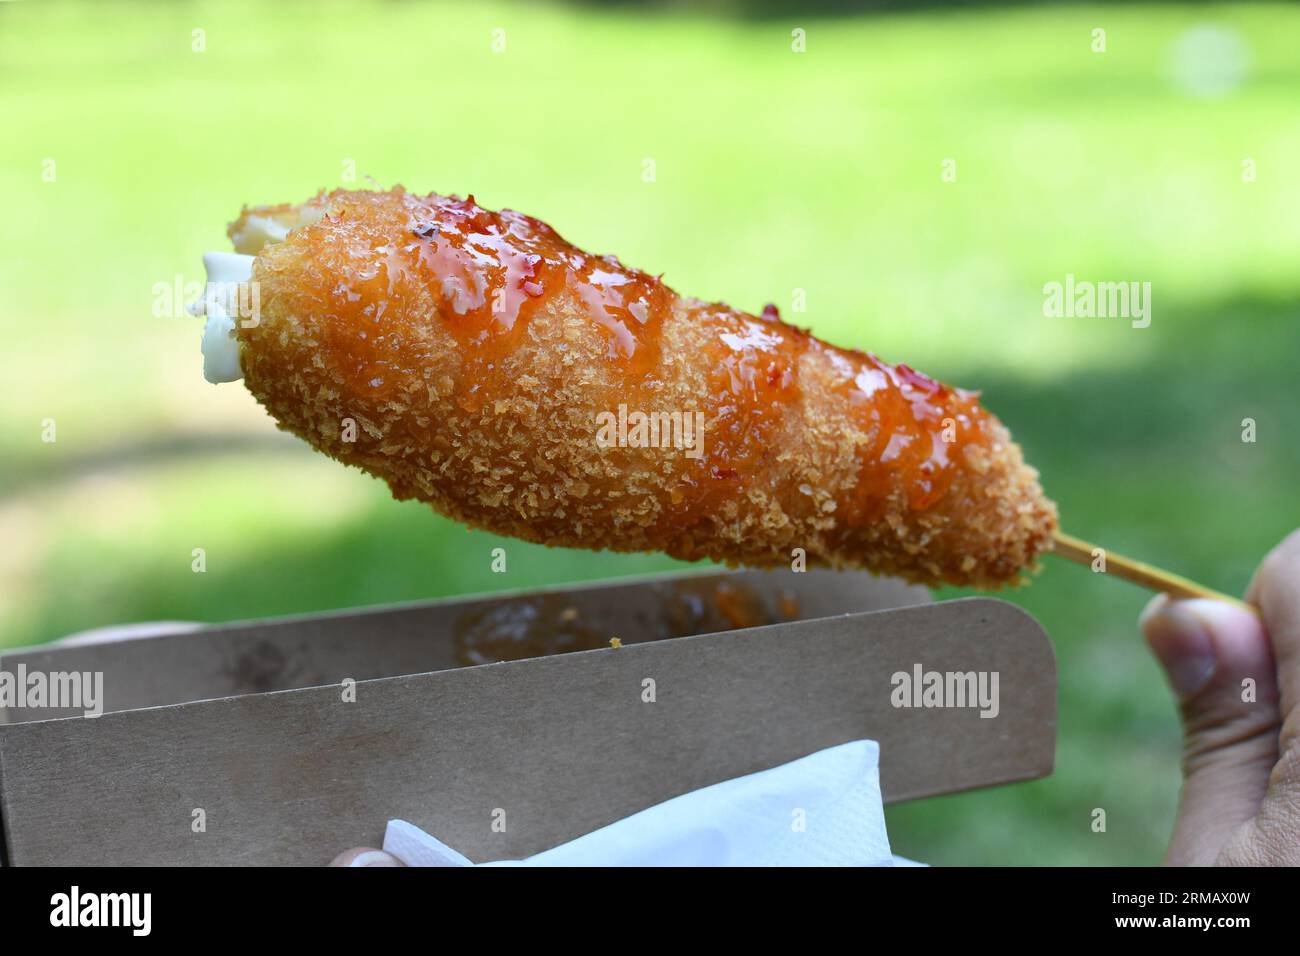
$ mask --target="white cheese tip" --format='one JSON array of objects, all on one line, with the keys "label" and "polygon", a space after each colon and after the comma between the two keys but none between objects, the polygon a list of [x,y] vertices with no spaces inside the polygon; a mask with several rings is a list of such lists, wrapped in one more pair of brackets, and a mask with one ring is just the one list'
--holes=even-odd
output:
[{"label": "white cheese tip", "polygon": [[240,362],[240,345],[236,335],[236,317],[240,315],[241,303],[247,301],[247,294],[241,295],[240,287],[251,281],[254,256],[234,253],[210,252],[202,256],[207,276],[204,296],[188,308],[192,315],[206,317],[202,338],[203,372],[206,381],[216,384],[237,381],[243,377]]}]

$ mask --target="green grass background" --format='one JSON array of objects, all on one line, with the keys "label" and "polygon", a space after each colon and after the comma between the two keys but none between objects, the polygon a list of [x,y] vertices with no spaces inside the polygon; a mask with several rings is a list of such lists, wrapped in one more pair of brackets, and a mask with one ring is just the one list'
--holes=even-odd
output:
[{"label": "green grass background", "polygon": [[[839,344],[868,347],[948,380],[981,389],[1041,471],[1073,532],[1239,593],[1261,554],[1297,524],[1296,346],[1300,346],[1300,10],[1282,6],[1083,6],[915,12],[813,20],[799,15],[749,19],[567,5],[13,3],[0,5],[0,647],[40,642],[88,627],[152,618],[224,620],[644,572],[673,565],[661,557],[554,551],[509,542],[509,574],[490,573],[490,551],[501,541],[395,501],[376,480],[340,467],[277,432],[240,386],[202,382],[197,320],[154,315],[155,283],[201,280],[200,253],[225,247],[224,227],[244,203],[296,200],[340,183],[350,160],[361,176],[411,189],[474,193],[486,206],[510,206],[549,220],[571,241],[660,272],[679,290],[757,310],[768,300],[787,315]],[[1178,788],[1179,730],[1162,679],[1133,623],[1146,597],[1130,586],[1054,562],[1029,587],[1009,596],[1035,614],[1054,638],[1061,672],[1057,771],[1048,780],[891,808],[896,850],[934,863],[1154,863],[1165,846]],[[1119,319],[1045,319],[1041,287],[1066,276],[1153,283],[1153,324],[1138,331]],[[1189,29],[1212,23],[1243,53],[1240,80],[1216,97],[1190,94],[1183,70],[1215,70],[1213,56],[1178,67]],[[806,289],[808,312],[790,316],[792,289]],[[191,549],[207,549],[207,573],[191,573]],[[791,29],[807,30],[807,53],[790,51]],[[1090,830],[1092,809],[1106,808],[1108,832]],[[1257,421],[1258,442],[1240,440],[1243,418]],[[957,160],[957,182],[941,182],[941,161]],[[1106,53],[1091,52],[1094,27],[1106,29]],[[656,182],[642,182],[642,160],[656,161]],[[206,52],[192,52],[192,30],[205,30]],[[42,421],[53,419],[56,443],[41,442]],[[1242,163],[1255,160],[1257,180],[1243,183]]]}]

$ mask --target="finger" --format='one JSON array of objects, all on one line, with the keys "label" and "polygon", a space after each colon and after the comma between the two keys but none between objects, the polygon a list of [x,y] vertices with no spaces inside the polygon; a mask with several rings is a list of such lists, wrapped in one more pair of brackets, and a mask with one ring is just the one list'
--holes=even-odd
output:
[{"label": "finger", "polygon": [[370,848],[363,847],[346,850],[327,865],[331,867],[386,867],[405,866],[402,862],[392,855],[381,850]]},{"label": "finger", "polygon": [[1271,638],[1278,676],[1282,725],[1279,740],[1279,758],[1271,774],[1267,793],[1258,817],[1246,859],[1291,865],[1300,863],[1300,790],[1300,531],[1292,533],[1265,558],[1248,591],[1248,598],[1258,606]]},{"label": "finger", "polygon": [[1277,670],[1280,694],[1280,708],[1284,720],[1290,716],[1283,733],[1282,749],[1286,750],[1294,738],[1300,721],[1300,531],[1296,531],[1283,540],[1263,561],[1247,593],[1248,600],[1259,608],[1272,644]]},{"label": "finger", "polygon": [[163,636],[174,634],[188,633],[203,628],[204,624],[196,621],[151,621],[109,626],[77,632],[54,641],[48,646],[74,646],[105,643],[119,640]]},{"label": "finger", "polygon": [[1259,812],[1277,754],[1278,714],[1275,674],[1268,637],[1258,616],[1223,602],[1202,599],[1172,601],[1163,596],[1154,599],[1142,616],[1141,626],[1179,701],[1184,729],[1183,790],[1166,863],[1182,865],[1210,864],[1235,831]]}]

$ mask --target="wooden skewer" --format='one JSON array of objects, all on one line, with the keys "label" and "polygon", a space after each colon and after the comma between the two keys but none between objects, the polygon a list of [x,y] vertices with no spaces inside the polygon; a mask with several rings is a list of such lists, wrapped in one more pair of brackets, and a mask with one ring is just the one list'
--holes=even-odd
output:
[{"label": "wooden skewer", "polygon": [[1105,549],[1058,530],[1054,536],[1054,553],[1082,565],[1091,567],[1096,558],[1094,553],[1101,550],[1105,556],[1105,572],[1152,590],[1176,598],[1207,598],[1226,602],[1256,613],[1257,609],[1241,600],[1213,590],[1178,575]]}]

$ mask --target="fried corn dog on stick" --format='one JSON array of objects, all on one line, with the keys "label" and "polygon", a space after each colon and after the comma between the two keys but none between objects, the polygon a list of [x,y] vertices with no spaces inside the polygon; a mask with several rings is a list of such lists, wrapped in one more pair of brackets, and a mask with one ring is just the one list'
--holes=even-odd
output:
[{"label": "fried corn dog on stick", "polygon": [[[757,316],[679,295],[654,277],[571,246],[546,224],[513,211],[490,212],[469,199],[408,193],[399,187],[390,191],[336,191],[299,204],[246,209],[229,230],[237,255],[208,255],[209,273],[252,279],[259,311],[254,321],[235,321],[207,296],[209,364],[241,370],[247,386],[279,424],[330,456],[386,480],[397,499],[418,499],[468,525],[546,545],[662,553],[758,567],[789,565],[801,548],[809,565],[852,566],[924,583],[996,587],[1017,580],[1051,544],[1057,513],[1004,427],[969,393],[860,352],[837,349],[780,320],[774,306]],[[639,413],[661,430],[624,427]],[[687,434],[687,422],[700,422],[702,435]]]}]

